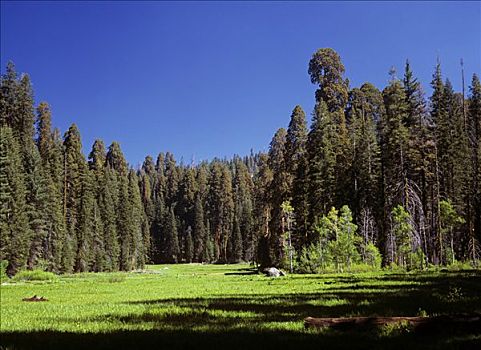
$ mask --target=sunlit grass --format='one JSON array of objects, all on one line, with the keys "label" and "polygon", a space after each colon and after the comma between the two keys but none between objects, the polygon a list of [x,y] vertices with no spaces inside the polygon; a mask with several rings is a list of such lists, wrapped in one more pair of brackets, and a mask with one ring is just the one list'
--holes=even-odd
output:
[{"label": "sunlit grass", "polygon": [[[335,332],[305,330],[303,324],[304,317],[391,316],[416,316],[421,309],[427,315],[458,313],[481,312],[481,275],[475,271],[448,273],[415,273],[403,274],[387,272],[351,274],[307,275],[291,275],[275,279],[258,274],[246,264],[232,265],[211,265],[192,264],[188,265],[164,265],[148,266],[145,271],[109,273],[88,273],[60,276],[49,283],[19,282],[12,280],[1,286],[1,333],[6,334],[26,334],[32,332],[66,332],[80,334],[98,334],[127,331],[132,332],[177,332],[174,334],[201,334],[243,332],[260,335],[272,332],[286,332],[292,336],[297,335],[303,339],[330,339],[339,335]],[[377,333],[361,335],[367,339],[384,339],[389,336],[404,337],[404,333],[394,327]],[[48,302],[25,302],[21,299],[35,295],[47,298]],[[452,337],[442,338],[448,344]],[[477,335],[467,334],[471,338]]]}]

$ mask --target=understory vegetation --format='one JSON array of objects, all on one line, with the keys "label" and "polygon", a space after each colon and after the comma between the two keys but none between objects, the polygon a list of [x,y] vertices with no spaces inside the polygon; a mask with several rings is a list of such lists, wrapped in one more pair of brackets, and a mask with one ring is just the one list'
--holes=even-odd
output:
[{"label": "understory vegetation", "polygon": [[[266,278],[248,264],[223,265],[180,264],[148,266],[143,270],[132,272],[67,274],[51,280],[30,281],[26,279],[9,280],[1,286],[1,347],[10,349],[47,348],[99,348],[103,349],[165,347],[199,348],[205,346],[228,346],[232,348],[253,348],[268,347],[297,348],[308,345],[351,348],[355,343],[357,348],[364,346],[398,348],[405,346],[416,348],[474,348],[481,344],[481,332],[467,327],[460,329],[445,329],[441,332],[418,334],[405,325],[393,325],[367,330],[310,330],[304,329],[303,321],[305,317],[393,316],[429,316],[481,312],[481,275],[476,270],[418,272],[386,271],[352,274],[348,273],[316,275],[310,274],[294,274],[279,278]],[[47,298],[42,302],[25,302],[21,300],[32,295]]]}]

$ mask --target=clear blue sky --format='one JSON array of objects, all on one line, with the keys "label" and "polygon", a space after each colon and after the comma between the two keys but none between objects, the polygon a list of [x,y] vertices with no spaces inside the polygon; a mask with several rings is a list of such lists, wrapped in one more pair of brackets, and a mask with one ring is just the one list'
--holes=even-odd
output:
[{"label": "clear blue sky", "polygon": [[463,56],[468,84],[474,72],[481,73],[481,2],[475,2],[253,2],[249,3],[231,2],[15,2],[1,1],[1,69],[4,73],[6,61],[13,60],[19,72],[28,72],[33,80],[36,101],[48,100],[53,110],[53,123],[64,132],[73,121],[80,127],[85,153],[89,152],[95,138],[101,138],[108,144],[114,140],[119,141],[129,162],[136,167],[146,155],[168,150],[189,163],[194,154],[196,160],[248,153],[250,149],[265,150],[276,129],[287,126],[292,109],[297,104],[302,105],[309,117],[313,107],[315,86],[310,84],[306,68],[311,55],[317,48],[332,47],[341,55],[352,88],[368,80],[380,88],[385,86],[390,66],[395,65],[401,75],[405,59],[410,58],[415,73],[428,90],[437,55],[441,60],[444,75],[451,79],[456,90],[461,90],[459,61]]}]

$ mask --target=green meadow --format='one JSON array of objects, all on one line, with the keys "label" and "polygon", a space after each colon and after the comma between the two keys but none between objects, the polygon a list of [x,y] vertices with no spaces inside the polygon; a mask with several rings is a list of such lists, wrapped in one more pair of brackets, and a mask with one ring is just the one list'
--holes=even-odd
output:
[{"label": "green meadow", "polygon": [[[304,329],[303,318],[308,317],[391,316],[429,316],[481,312],[481,273],[475,270],[404,273],[396,273],[388,271],[373,273],[314,275],[290,275],[278,278],[267,278],[246,264],[222,265],[179,264],[148,266],[145,271],[125,273],[87,273],[59,276],[44,280],[4,280],[1,287],[1,349],[52,348],[66,349],[79,348],[119,349],[154,348],[199,348],[220,347],[244,349],[253,348],[300,348],[304,347],[327,348],[406,348],[481,348],[481,331],[472,327],[445,329],[440,332],[419,334],[405,325],[385,326],[374,329],[320,330]],[[35,295],[47,298],[46,302],[26,302],[21,300]]]}]

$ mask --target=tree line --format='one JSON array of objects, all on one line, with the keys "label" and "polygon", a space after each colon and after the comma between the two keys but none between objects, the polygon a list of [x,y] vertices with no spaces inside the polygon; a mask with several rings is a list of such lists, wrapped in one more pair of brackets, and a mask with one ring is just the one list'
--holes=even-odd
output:
[{"label": "tree line", "polygon": [[87,158],[84,153],[79,130],[74,123],[63,135],[53,126],[49,105],[44,101],[35,106],[31,83],[27,74],[18,75],[12,62],[8,64],[0,82],[0,231],[0,260],[8,260],[7,273],[11,276],[21,269],[39,267],[59,273],[142,269],[146,263],[214,262],[229,263],[248,261],[264,266],[297,267],[330,262],[338,266],[348,266],[355,261],[382,261],[384,265],[395,264],[405,267],[449,264],[455,261],[479,260],[481,228],[481,85],[477,75],[473,75],[468,94],[455,92],[449,80],[443,78],[439,61],[433,73],[431,96],[427,99],[407,60],[402,80],[391,70],[389,84],[381,91],[368,82],[357,88],[350,88],[340,56],[329,47],[314,52],[309,64],[308,72],[312,83],[316,85],[315,106],[309,127],[304,110],[298,105],[293,109],[288,127],[277,130],[270,143],[269,151],[193,164],[178,163],[171,152],[146,157],[141,167],[136,170],[128,164],[118,143],[114,142],[107,148],[101,139],[95,141]]}]

